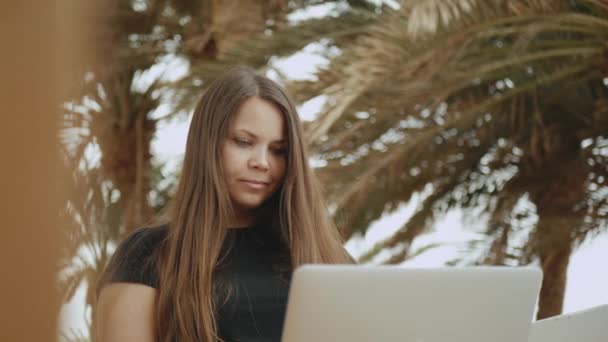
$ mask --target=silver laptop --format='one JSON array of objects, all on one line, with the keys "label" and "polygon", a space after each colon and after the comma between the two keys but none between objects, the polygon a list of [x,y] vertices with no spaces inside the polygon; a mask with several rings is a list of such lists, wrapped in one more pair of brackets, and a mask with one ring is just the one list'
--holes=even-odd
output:
[{"label": "silver laptop", "polygon": [[290,289],[282,342],[512,342],[523,342],[527,340],[533,313],[541,284],[542,272],[538,268],[486,267],[426,269],[416,269],[390,266],[322,265],[306,265],[300,267],[294,272]]},{"label": "silver laptop", "polygon": [[608,305],[602,305],[588,309],[565,314],[537,321],[532,324],[528,342],[604,342],[608,340]]}]

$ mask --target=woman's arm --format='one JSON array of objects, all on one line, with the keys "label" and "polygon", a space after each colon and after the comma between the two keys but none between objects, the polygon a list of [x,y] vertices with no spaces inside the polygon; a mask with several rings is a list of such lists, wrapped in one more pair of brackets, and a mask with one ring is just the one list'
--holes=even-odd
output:
[{"label": "woman's arm", "polygon": [[101,291],[98,302],[96,316],[96,342],[154,342],[154,317],[155,303],[157,292],[155,288],[140,284],[124,283],[113,283],[103,287]]}]

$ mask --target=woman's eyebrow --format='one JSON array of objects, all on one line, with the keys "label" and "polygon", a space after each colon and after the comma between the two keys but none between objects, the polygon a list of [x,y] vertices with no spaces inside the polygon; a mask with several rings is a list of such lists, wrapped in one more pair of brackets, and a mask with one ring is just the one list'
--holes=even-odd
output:
[{"label": "woman's eyebrow", "polygon": [[[246,134],[254,138],[258,138],[258,136],[252,132],[249,131],[245,129],[238,129],[235,131],[238,131]],[[283,139],[278,139],[280,140],[273,141],[273,143],[283,143],[287,142]]]}]

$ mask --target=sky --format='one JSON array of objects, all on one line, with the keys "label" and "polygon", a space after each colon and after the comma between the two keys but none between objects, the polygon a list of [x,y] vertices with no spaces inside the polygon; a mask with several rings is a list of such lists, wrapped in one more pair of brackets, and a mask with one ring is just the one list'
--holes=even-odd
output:
[{"label": "sky", "polygon": [[[573,253],[568,270],[568,278],[563,313],[571,313],[608,303],[608,272],[602,270],[598,265],[605,265],[608,260],[608,233],[604,234],[582,245]],[[417,238],[411,247],[413,251],[431,244],[440,243],[441,246],[427,251],[403,263],[402,267],[441,267],[448,261],[460,255],[466,247],[465,242],[477,236],[476,229],[482,226],[484,222],[479,222],[477,226],[463,223],[462,212],[453,209],[436,223],[433,230]],[[152,143],[153,154],[163,166],[164,171],[171,173],[178,167],[184,152],[189,120],[177,121],[159,123],[157,134]],[[373,223],[365,236],[356,236],[347,242],[346,247],[351,254],[356,257],[362,254],[377,242],[387,237],[413,214],[420,194],[416,194],[410,203],[405,203],[393,213],[388,213]],[[315,53],[324,47],[323,42],[306,46],[302,51],[288,58],[272,59],[272,65],[292,79],[314,79],[313,73],[318,68],[327,65],[327,60]],[[78,289],[72,301],[63,306],[60,322],[61,331],[72,331],[85,332],[84,314],[85,283]],[[145,88],[152,78],[164,72],[167,80],[176,80],[188,70],[187,61],[169,56],[141,77],[139,86]],[[309,101],[298,108],[302,120],[313,120],[320,111],[325,101],[322,95]],[[290,20],[295,21],[328,14],[341,8],[324,5],[290,15]],[[170,103],[162,103],[153,116],[159,117],[171,111]],[[377,261],[387,256],[386,252],[378,256]],[[273,78],[272,70],[266,75]]]}]

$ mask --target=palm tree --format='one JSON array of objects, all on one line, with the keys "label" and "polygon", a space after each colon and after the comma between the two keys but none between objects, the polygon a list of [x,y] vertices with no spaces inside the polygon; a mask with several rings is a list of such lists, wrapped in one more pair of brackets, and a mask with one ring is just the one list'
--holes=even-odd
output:
[{"label": "palm tree", "polygon": [[[113,188],[109,182],[104,181],[99,168],[95,169],[89,166],[90,161],[86,158],[79,160],[72,158],[72,153],[62,147],[62,154],[65,165],[67,179],[62,183],[71,184],[71,194],[62,214],[68,225],[62,232],[65,242],[60,265],[59,280],[59,288],[62,292],[65,302],[71,301],[80,285],[84,283],[87,287],[86,298],[86,306],[92,308],[92,320],[86,322],[91,332],[94,328],[95,317],[96,291],[95,284],[99,275],[112,255],[112,243],[118,239],[119,235],[120,209],[118,201],[117,190]],[[77,340],[75,336],[64,336],[68,341]]]},{"label": "palm tree", "polygon": [[[424,198],[415,215],[391,237],[381,242],[360,259],[366,261],[383,249],[398,249],[386,263],[399,263],[408,257],[412,241],[429,227],[437,216],[450,208],[463,207],[465,212],[476,213],[480,207],[489,215],[487,250],[480,263],[500,265],[539,262],[544,272],[538,319],[561,313],[569,258],[574,248],[581,242],[604,229],[606,202],[604,183],[607,176],[604,157],[608,130],[608,90],[605,83],[608,72],[608,3],[599,0],[545,1],[409,0],[394,10],[385,9],[371,29],[342,50],[326,70],[318,71],[318,81],[293,84],[302,100],[323,93],[330,99],[323,112],[308,130],[311,144],[326,165],[318,170],[328,189],[344,238],[365,232],[370,223],[426,187],[432,187],[432,193]],[[526,198],[535,208],[537,221],[521,247],[512,240],[518,229],[512,218],[516,204]]]},{"label": "palm tree", "polygon": [[[145,9],[131,7],[134,1],[116,1],[111,9],[111,14],[101,20],[100,36],[97,54],[103,56],[103,62],[83,72],[78,91],[66,106],[63,131],[65,138],[65,145],[71,146],[71,159],[82,160],[87,149],[96,149],[100,156],[100,177],[111,182],[112,186],[118,190],[121,220],[119,224],[125,233],[149,219],[153,213],[146,198],[151,189],[150,176],[151,162],[150,143],[155,133],[156,121],[149,117],[159,104],[157,79],[152,80],[151,84],[145,87],[135,85],[142,73],[157,63],[156,59],[169,52],[162,44],[173,37],[173,32],[154,28],[162,13],[162,7],[156,1]],[[166,22],[173,23],[177,18],[165,16]]]},{"label": "palm tree", "polygon": [[[248,39],[239,40],[238,44],[229,42],[224,50],[217,54],[217,58],[192,65],[187,75],[178,81],[167,84],[175,93],[174,102],[176,111],[191,111],[199,98],[202,90],[208,83],[204,80],[213,80],[230,68],[239,65],[245,65],[265,71],[270,70],[276,71],[283,82],[288,82],[286,75],[282,75],[280,71],[273,67],[271,62],[273,58],[287,57],[299,51],[309,44],[328,39],[333,44],[340,46],[351,44],[359,35],[364,33],[378,18],[376,12],[379,8],[360,0],[339,0],[335,1],[311,0],[289,1],[288,12],[292,12],[312,5],[327,4],[342,5],[349,8],[326,17],[307,19],[294,24],[285,20],[286,15],[268,18],[266,27],[262,34],[251,34]],[[209,41],[203,33],[203,41]],[[225,19],[221,21],[229,23],[230,19]],[[299,92],[293,91],[294,95],[298,96]],[[212,41],[211,46],[217,46]],[[236,18],[231,20],[240,20]]]}]

